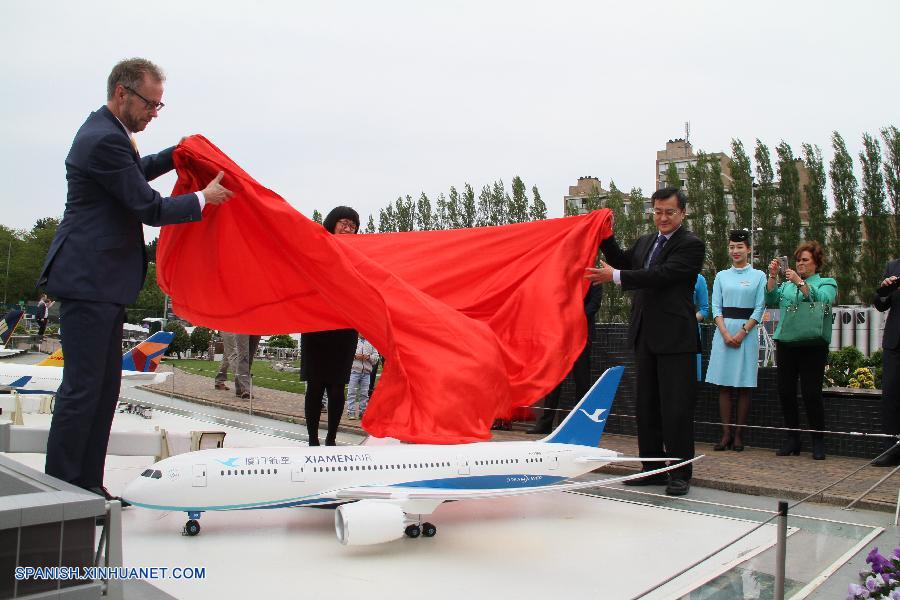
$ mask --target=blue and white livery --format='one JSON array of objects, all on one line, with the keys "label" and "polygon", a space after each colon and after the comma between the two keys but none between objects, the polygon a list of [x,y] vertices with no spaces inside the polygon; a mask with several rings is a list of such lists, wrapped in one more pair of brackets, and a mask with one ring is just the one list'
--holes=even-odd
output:
[{"label": "blue and white livery", "polygon": [[[337,538],[346,546],[383,543],[403,537],[434,536],[436,526],[421,521],[421,515],[431,514],[442,502],[578,489],[597,485],[596,481],[568,482],[607,463],[640,460],[620,456],[617,452],[597,447],[624,368],[616,367],[608,369],[554,432],[540,441],[493,442],[453,445],[366,445],[351,447],[219,448],[174,456],[154,464],[128,485],[121,497],[136,506],[156,510],[187,512],[190,518],[183,533],[194,536],[201,530],[197,521],[201,512],[212,511],[338,505],[335,518]],[[604,480],[609,483],[647,475],[641,474]],[[676,465],[653,471],[663,473]]]}]

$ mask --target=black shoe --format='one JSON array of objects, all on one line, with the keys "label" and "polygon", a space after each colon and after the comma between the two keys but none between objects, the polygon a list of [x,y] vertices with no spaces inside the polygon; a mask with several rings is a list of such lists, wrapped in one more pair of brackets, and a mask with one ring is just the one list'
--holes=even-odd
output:
[{"label": "black shoe", "polygon": [[780,449],[775,452],[776,456],[799,455],[801,447],[801,442],[798,434],[790,433],[785,439]]},{"label": "black shoe", "polygon": [[736,452],[741,452],[745,449],[744,448],[743,444],[735,444],[732,449]]},{"label": "black shoe", "polygon": [[824,447],[824,439],[820,438],[814,438],[812,441],[812,456],[814,460],[825,460],[826,458]]},{"label": "black shoe", "polygon": [[88,491],[102,497],[106,500],[116,500],[120,502],[123,509],[124,508],[130,506],[132,504],[116,496],[113,496],[105,487],[101,486],[95,486],[97,487],[83,488]]},{"label": "black shoe", "polygon": [[690,488],[690,484],[688,480],[673,477],[668,484],[665,491],[667,495],[674,496],[682,496],[687,494]]},{"label": "black shoe", "polygon": [[721,451],[730,450],[733,445],[733,441],[729,439],[727,442],[721,441],[713,447],[713,451]]},{"label": "black shoe", "polygon": [[629,486],[640,486],[663,485],[667,485],[669,480],[667,473],[659,473],[654,475],[623,481],[624,485]]},{"label": "black shoe", "polygon": [[884,454],[872,462],[872,465],[878,467],[889,467],[900,466],[900,452],[891,451]]},{"label": "black shoe", "polygon": [[320,442],[318,438],[310,438],[308,442],[308,446],[312,447],[313,446],[320,446]]}]

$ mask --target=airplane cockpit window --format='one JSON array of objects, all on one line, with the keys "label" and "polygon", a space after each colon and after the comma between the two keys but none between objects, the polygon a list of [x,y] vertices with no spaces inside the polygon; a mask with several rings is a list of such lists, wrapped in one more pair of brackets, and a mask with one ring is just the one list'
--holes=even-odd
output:
[{"label": "airplane cockpit window", "polygon": [[152,469],[147,469],[141,473],[141,477],[149,477],[152,475],[153,471]]},{"label": "airplane cockpit window", "polygon": [[162,474],[160,470],[154,470],[151,476],[152,478],[156,479],[160,479],[162,478]]}]

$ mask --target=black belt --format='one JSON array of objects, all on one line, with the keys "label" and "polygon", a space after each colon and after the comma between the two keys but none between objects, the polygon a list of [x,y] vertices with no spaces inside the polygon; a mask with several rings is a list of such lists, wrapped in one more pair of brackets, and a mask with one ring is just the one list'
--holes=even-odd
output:
[{"label": "black belt", "polygon": [[750,308],[732,307],[722,307],[722,315],[724,318],[741,319],[748,319],[752,316],[754,309]]}]

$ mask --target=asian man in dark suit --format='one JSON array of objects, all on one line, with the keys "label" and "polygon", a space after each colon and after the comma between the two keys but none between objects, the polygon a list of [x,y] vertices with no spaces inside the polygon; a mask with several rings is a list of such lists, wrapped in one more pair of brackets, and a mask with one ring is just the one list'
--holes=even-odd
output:
[{"label": "asian man in dark suit", "polygon": [[[882,340],[883,359],[882,402],[882,426],[884,434],[895,435],[900,434],[900,290],[897,285],[900,280],[900,259],[895,259],[887,264],[884,278],[872,301],[875,308],[882,312],[889,310]],[[891,451],[878,458],[873,464],[880,467],[896,466],[900,464],[900,446],[895,445]]]},{"label": "asian man in dark suit", "polygon": [[64,215],[46,257],[38,284],[61,301],[60,323],[65,335],[62,343],[65,358],[63,380],[58,391],[49,434],[45,469],[48,474],[108,498],[112,497],[103,485],[105,455],[121,382],[121,342],[125,306],[135,301],[148,271],[142,224],[156,226],[199,221],[204,204],[222,204],[232,193],[221,185],[222,172],[202,191],[163,199],[147,182],[173,169],[173,147],[154,155],[140,157],[132,134],[142,131],[163,107],[163,72],[152,62],[142,59],[128,59],[114,66],[107,81],[107,104],[91,114],[78,131],[65,161],[68,190]]},{"label": "asian man in dark suit", "polygon": [[[587,268],[586,278],[599,283],[613,281],[626,291],[634,291],[628,340],[634,349],[637,372],[636,413],[640,456],[646,458],[674,458],[686,460],[694,457],[693,423],[697,381],[696,358],[700,345],[693,301],[694,286],[705,257],[705,244],[682,226],[686,210],[686,194],[675,188],[662,188],[651,196],[654,223],[658,231],[640,237],[629,250],[621,250],[613,236],[602,242],[601,248],[609,264],[601,261],[601,268]],[[632,485],[666,484],[666,494],[683,495],[688,492],[693,465],[686,465],[672,471],[669,477],[663,474],[635,480]],[[658,468],[659,463],[644,462],[644,471]]]}]

